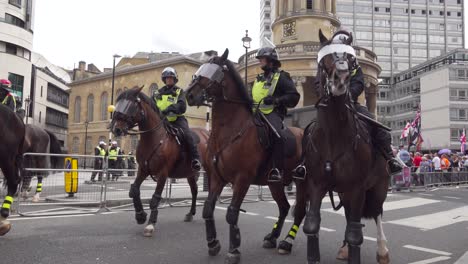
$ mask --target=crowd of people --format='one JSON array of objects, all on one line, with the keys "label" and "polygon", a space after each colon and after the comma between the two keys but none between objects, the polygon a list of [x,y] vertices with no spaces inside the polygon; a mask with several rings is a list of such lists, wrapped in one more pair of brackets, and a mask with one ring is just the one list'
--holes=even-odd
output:
[{"label": "crowd of people", "polygon": [[135,172],[133,171],[136,167],[136,161],[134,156],[132,152],[129,152],[128,155],[125,155],[125,151],[121,149],[116,141],[111,142],[110,148],[106,148],[107,144],[103,141],[100,141],[98,146],[95,147],[95,151],[94,170],[101,170],[100,173],[96,171],[92,173],[90,181],[92,182],[96,182],[96,175],[98,175],[98,181],[101,181],[103,173],[102,170],[104,168],[104,163],[107,157],[108,162],[108,166],[109,172],[107,176],[107,180],[117,181],[119,177],[124,176],[124,170],[128,169],[127,174],[129,176],[135,176]]},{"label": "crowd of people", "polygon": [[443,182],[451,182],[451,173],[466,171],[468,171],[468,155],[461,153],[437,153],[439,152],[432,153],[410,152],[404,149],[401,145],[396,156],[407,166],[410,167],[413,182],[417,185],[424,185],[424,175],[431,175],[432,177],[427,178],[432,182],[436,181]]}]

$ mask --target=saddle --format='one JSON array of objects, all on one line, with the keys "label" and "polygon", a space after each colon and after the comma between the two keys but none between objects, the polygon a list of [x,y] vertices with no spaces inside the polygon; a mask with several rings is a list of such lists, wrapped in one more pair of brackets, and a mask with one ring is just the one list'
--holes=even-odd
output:
[{"label": "saddle", "polygon": [[[265,151],[271,151],[272,147],[273,147],[273,143],[276,138],[276,136],[274,132],[269,126],[262,118],[260,114],[256,114],[254,120],[257,130],[259,144],[263,147]],[[283,126],[281,130],[277,131],[281,138],[284,142],[284,158],[290,158],[294,156],[297,148],[296,143],[296,139],[294,135],[291,130],[287,127]]]},{"label": "saddle", "polygon": [[184,147],[184,150],[187,150],[187,144],[185,144],[186,140],[186,136],[191,136],[195,145],[197,145],[200,143],[200,139],[198,135],[190,129],[190,134],[186,135],[182,129],[175,126],[169,121],[165,119],[164,123],[164,127],[168,134],[173,136],[176,140],[178,144]]}]

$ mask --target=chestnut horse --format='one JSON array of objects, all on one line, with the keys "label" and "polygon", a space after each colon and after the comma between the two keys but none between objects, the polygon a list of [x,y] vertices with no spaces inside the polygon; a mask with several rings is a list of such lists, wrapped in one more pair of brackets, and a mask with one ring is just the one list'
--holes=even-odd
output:
[{"label": "chestnut horse", "polygon": [[[140,187],[143,181],[150,175],[153,179],[157,181],[157,186],[150,202],[151,213],[146,227],[144,231],[144,236],[152,236],[157,219],[159,204],[162,198],[161,195],[163,191],[167,178],[187,178],[192,194],[192,204],[189,212],[185,217],[185,221],[192,221],[196,211],[197,185],[198,172],[194,172],[191,168],[191,159],[183,148],[174,136],[168,133],[164,119],[153,100],[141,92],[142,88],[138,87],[125,91],[117,98],[116,109],[112,120],[111,129],[115,136],[120,136],[130,134],[140,134],[140,140],[137,147],[136,154],[136,158],[139,165],[137,176],[133,184],[131,184],[129,195],[133,199],[136,215],[136,220],[138,224],[145,224],[147,215],[143,208],[140,196]],[[206,130],[196,127],[193,131],[199,139],[198,148],[201,154],[205,153],[207,140],[209,135]],[[133,133],[128,130],[136,126],[140,127],[138,132]]]},{"label": "chestnut horse", "polygon": [[382,224],[383,204],[386,198],[389,178],[386,160],[373,148],[368,125],[359,119],[350,96],[349,88],[351,76],[351,60],[355,58],[354,49],[349,45],[353,42],[351,36],[346,44],[332,44],[320,31],[319,35],[322,46],[318,56],[320,83],[318,90],[320,98],[317,104],[317,121],[305,131],[304,143],[306,167],[309,168],[307,177],[309,204],[303,231],[308,235],[308,264],[319,263],[320,257],[318,232],[320,228],[320,210],[323,197],[332,191],[339,193],[341,202],[344,207],[347,224],[345,235],[345,245],[341,248],[339,258],[348,258],[348,263],[356,264],[360,262],[360,246],[363,242],[361,218],[373,218],[377,225],[377,259],[379,263],[389,263],[389,256]]},{"label": "chestnut horse", "polygon": [[11,225],[6,219],[10,214],[10,210],[13,203],[13,197],[17,192],[18,186],[20,182],[20,172],[22,168],[22,154],[25,132],[25,127],[23,122],[16,114],[3,104],[0,104],[0,168],[3,173],[6,185],[8,189],[7,194],[1,206],[0,213],[0,236],[2,236],[9,232]]},{"label": "chestnut horse", "polygon": [[[292,171],[299,163],[302,149],[301,144],[303,132],[300,128],[291,128],[295,138],[296,152],[286,160],[283,182],[268,182],[267,172],[271,169],[270,154],[259,142],[252,102],[237,71],[228,59],[228,50],[220,57],[213,57],[210,62],[201,66],[194,79],[187,90],[187,102],[191,105],[206,105],[205,101],[212,103],[212,129],[203,165],[209,177],[209,193],[203,209],[203,216],[205,220],[209,254],[213,256],[218,254],[220,250],[220,243],[217,239],[215,223],[213,215],[216,201],[226,184],[231,182],[233,191],[232,199],[226,215],[226,220],[230,226],[230,246],[226,258],[226,263],[238,263],[240,259],[240,231],[238,226],[239,210],[250,185],[268,185],[279,208],[279,217],[272,230],[264,239],[264,248],[275,248],[277,239],[280,235],[284,222],[289,210],[290,206],[284,191],[284,186],[292,182]],[[280,253],[289,253],[298,228],[305,214],[305,192],[302,191],[303,186],[297,181],[296,185],[298,190],[295,213],[295,222],[290,232],[291,236],[282,241],[279,246]]]}]

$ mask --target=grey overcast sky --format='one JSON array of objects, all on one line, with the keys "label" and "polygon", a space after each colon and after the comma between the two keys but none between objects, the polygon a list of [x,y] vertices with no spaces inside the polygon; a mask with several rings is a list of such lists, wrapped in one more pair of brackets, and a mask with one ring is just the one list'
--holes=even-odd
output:
[{"label": "grey overcast sky", "polygon": [[139,51],[153,52],[172,51],[188,53],[210,50],[216,50],[222,53],[226,47],[230,49],[230,60],[237,61],[238,57],[245,52],[241,40],[247,28],[253,40],[251,48],[257,48],[259,44],[260,1],[254,0],[154,0],[86,0],[73,1],[69,0],[37,0],[36,5],[36,10],[34,29],[34,51],[43,55],[54,64],[70,69],[81,60],[94,64],[101,69],[105,67],[112,67],[112,56],[115,52],[120,55],[132,56]]},{"label": "grey overcast sky", "polygon": [[[259,42],[259,19],[260,0],[254,0],[104,0],[37,0],[36,5],[34,51],[39,52],[54,64],[70,69],[81,60],[94,64],[101,69],[105,67],[112,67],[112,55],[116,53],[122,55],[132,56],[139,51],[151,52],[176,51],[183,53],[189,53],[210,50],[221,52],[226,48],[230,48],[230,59],[236,61],[244,52],[241,40],[247,28],[252,39],[252,48],[258,48]],[[465,43],[468,43],[468,34],[465,33]],[[468,18],[468,7],[464,16]],[[465,22],[465,32],[467,27]]]}]

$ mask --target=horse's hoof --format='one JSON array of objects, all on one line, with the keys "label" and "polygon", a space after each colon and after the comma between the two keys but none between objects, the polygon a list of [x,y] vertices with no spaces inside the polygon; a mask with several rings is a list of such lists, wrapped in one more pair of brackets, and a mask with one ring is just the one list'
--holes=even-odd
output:
[{"label": "horse's hoof", "polygon": [[272,249],[277,247],[277,240],[275,239],[265,239],[263,242],[263,248],[268,249]]},{"label": "horse's hoof", "polygon": [[154,230],[155,230],[153,225],[149,225],[145,227],[144,232],[144,236],[147,237],[152,237],[154,232]]},{"label": "horse's hoof", "polygon": [[3,236],[9,232],[11,228],[11,225],[9,221],[5,220],[1,222],[0,223],[0,236]]},{"label": "horse's hoof", "polygon": [[380,256],[377,252],[377,262],[380,264],[389,264],[390,262],[389,253],[387,252],[384,256]]},{"label": "horse's hoof", "polygon": [[240,253],[237,249],[232,252],[228,252],[225,259],[225,264],[236,264],[240,263],[241,254]]},{"label": "horse's hoof", "polygon": [[185,215],[184,222],[191,222],[193,219],[193,215],[191,213],[187,213],[189,214]]},{"label": "horse's hoof", "polygon": [[286,255],[291,253],[293,245],[285,240],[284,240],[280,242],[278,248],[278,253],[282,255]]},{"label": "horse's hoof", "polygon": [[218,255],[221,249],[221,246],[219,240],[217,240],[213,241],[211,244],[207,245],[209,246],[209,250],[208,252],[210,256],[214,256]]},{"label": "horse's hoof", "polygon": [[32,202],[36,203],[40,201],[40,195],[39,194],[35,194],[32,199]]},{"label": "horse's hoof", "polygon": [[146,223],[147,217],[147,213],[143,211],[141,212],[136,213],[135,218],[137,222],[137,224],[141,225]]},{"label": "horse's hoof", "polygon": [[348,247],[346,244],[345,246],[341,247],[338,252],[336,259],[339,260],[343,260],[343,261],[348,259]]}]

